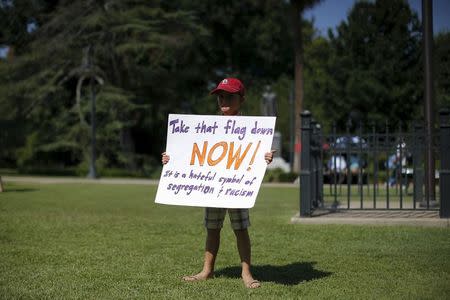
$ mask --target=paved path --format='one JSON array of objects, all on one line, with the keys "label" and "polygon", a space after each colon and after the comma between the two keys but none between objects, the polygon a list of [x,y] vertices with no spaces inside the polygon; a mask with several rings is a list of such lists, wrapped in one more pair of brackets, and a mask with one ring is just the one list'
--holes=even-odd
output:
[{"label": "paved path", "polygon": [[324,210],[316,210],[311,217],[304,217],[300,218],[298,214],[291,218],[291,223],[310,224],[340,224],[363,225],[395,225],[414,226],[437,227],[443,227],[450,228],[450,219],[446,218],[439,218],[439,210],[407,210],[403,211],[397,210],[390,211],[386,210],[372,210],[368,211],[360,210],[343,210],[332,212]]},{"label": "paved path", "polygon": [[[106,178],[92,179],[77,177],[62,177],[28,176],[2,176],[3,183],[4,182],[35,183],[42,184],[53,184],[76,183],[101,184],[125,184],[148,185],[158,185],[159,180],[144,179],[134,178]],[[295,188],[299,188],[299,185],[294,183],[263,183],[262,186],[267,187],[278,187]]]},{"label": "paved path", "polygon": [[44,184],[51,184],[74,183],[78,183],[101,184],[126,184],[149,185],[158,185],[158,180],[143,179],[125,178],[106,178],[92,179],[77,177],[51,177],[29,176],[2,176],[2,180],[5,182],[33,183]]}]

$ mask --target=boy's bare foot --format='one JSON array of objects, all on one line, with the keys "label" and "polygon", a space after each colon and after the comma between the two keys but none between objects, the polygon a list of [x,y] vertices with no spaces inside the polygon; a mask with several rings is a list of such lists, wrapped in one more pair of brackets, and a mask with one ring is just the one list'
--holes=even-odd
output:
[{"label": "boy's bare foot", "polygon": [[243,275],[242,278],[244,283],[247,288],[252,289],[261,287],[261,283],[257,280],[255,279],[250,275]]},{"label": "boy's bare foot", "polygon": [[182,279],[184,281],[192,282],[197,281],[201,281],[209,279],[213,277],[214,275],[213,273],[201,272],[200,273],[193,275],[184,276]]}]

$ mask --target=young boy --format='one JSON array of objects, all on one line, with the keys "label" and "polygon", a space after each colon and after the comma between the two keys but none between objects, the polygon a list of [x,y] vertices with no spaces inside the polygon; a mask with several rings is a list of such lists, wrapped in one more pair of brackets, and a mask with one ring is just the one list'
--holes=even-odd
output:
[{"label": "young boy", "polygon": [[[220,240],[220,233],[227,210],[228,212],[232,227],[236,236],[237,246],[241,261],[242,271],[241,276],[246,287],[249,288],[256,288],[260,287],[260,282],[253,278],[250,268],[251,264],[251,246],[249,234],[247,229],[250,225],[248,209],[237,209],[215,208],[206,207],[205,210],[205,216],[204,223],[207,230],[203,269],[197,274],[183,277],[183,281],[196,281],[205,280],[213,277],[215,262],[219,248]],[[226,78],[221,81],[215,89],[210,92],[211,95],[216,95],[220,110],[223,115],[232,116],[240,115],[240,108],[245,99],[245,88],[241,81],[235,78]],[[265,159],[268,164],[273,160],[273,150],[265,154]],[[165,151],[162,155],[162,163],[167,164],[170,158]]]}]

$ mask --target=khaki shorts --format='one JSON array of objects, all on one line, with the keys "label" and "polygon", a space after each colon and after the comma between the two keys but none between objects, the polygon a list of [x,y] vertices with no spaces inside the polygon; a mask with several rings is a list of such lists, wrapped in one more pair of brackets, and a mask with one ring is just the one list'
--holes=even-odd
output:
[{"label": "khaki shorts", "polygon": [[222,229],[227,210],[230,218],[231,226],[233,230],[241,230],[246,229],[250,226],[249,213],[249,209],[238,209],[216,208],[207,207],[205,210],[205,215],[204,224],[207,229]]}]

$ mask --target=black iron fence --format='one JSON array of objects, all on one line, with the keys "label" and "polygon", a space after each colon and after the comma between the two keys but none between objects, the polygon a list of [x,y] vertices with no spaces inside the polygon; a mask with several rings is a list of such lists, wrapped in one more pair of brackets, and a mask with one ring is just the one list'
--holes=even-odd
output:
[{"label": "black iron fence", "polygon": [[[411,124],[406,131],[400,126],[392,129],[387,122],[381,129],[373,124],[369,126],[360,125],[351,131],[349,124],[345,132],[338,133],[335,126],[330,134],[324,134],[309,112],[302,113],[302,139],[300,185],[300,216],[310,216],[315,209],[346,210],[352,209],[365,210],[439,210],[441,217],[450,217],[450,114],[448,110],[440,112],[440,125],[433,136],[427,136],[421,124]],[[425,171],[424,158],[429,139],[436,161],[433,181],[425,180]],[[429,182],[435,182],[430,186]]]}]

